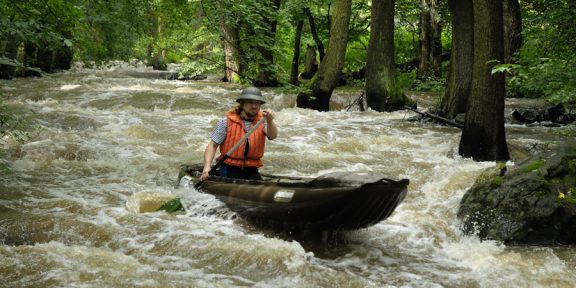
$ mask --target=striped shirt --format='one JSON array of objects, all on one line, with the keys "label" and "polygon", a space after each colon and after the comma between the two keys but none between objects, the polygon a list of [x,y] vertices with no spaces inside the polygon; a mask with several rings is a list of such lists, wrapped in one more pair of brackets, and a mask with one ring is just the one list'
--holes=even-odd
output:
[{"label": "striped shirt", "polygon": [[[226,137],[227,133],[227,119],[226,117],[218,121],[215,129],[213,131],[211,135],[211,140],[220,145],[221,144],[223,143]],[[250,128],[251,123],[252,125],[252,121],[243,120],[246,133]],[[264,122],[264,131],[266,131],[266,122]]]}]

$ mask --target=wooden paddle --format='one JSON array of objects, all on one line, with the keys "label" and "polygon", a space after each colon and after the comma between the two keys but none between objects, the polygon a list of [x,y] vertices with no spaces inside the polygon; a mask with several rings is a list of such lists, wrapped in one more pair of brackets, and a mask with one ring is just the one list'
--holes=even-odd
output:
[{"label": "wooden paddle", "polygon": [[[241,144],[245,142],[248,137],[267,119],[263,116],[253,127],[249,129],[245,135],[224,155],[221,158],[214,166],[213,165],[210,172],[214,171],[221,166],[224,162]],[[194,185],[194,188],[197,189],[204,183],[204,180],[200,181]]]}]

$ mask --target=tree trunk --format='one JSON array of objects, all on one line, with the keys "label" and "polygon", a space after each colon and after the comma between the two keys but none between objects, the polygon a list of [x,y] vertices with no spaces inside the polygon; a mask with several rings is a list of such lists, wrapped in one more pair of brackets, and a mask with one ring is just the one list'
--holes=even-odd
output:
[{"label": "tree trunk", "polygon": [[37,59],[36,61],[37,65],[43,72],[50,73],[52,72],[53,51],[49,49],[45,48],[38,48],[37,51],[36,55]]},{"label": "tree trunk", "polygon": [[68,46],[64,45],[61,48],[56,51],[55,51],[53,63],[53,69],[67,70],[71,68],[73,60],[73,53],[72,49]]},{"label": "tree trunk", "polygon": [[302,19],[298,21],[295,33],[294,46],[293,58],[292,60],[291,71],[290,84],[297,86],[298,84],[299,65],[300,51],[302,31],[304,22]]},{"label": "tree trunk", "polygon": [[[8,40],[4,48],[3,55],[7,58],[16,61],[18,52],[18,47],[20,44],[19,36],[15,36]],[[0,67],[0,79],[12,79],[15,74],[16,66],[6,64],[2,64]]]},{"label": "tree trunk", "polygon": [[297,107],[314,109],[320,111],[329,111],[329,104],[331,95],[339,80],[344,64],[349,28],[349,24],[351,13],[351,0],[334,0],[333,7],[330,38],[328,46],[329,48],[320,64],[319,71],[312,80],[311,89],[311,95],[304,93],[298,94]]},{"label": "tree trunk", "polygon": [[320,61],[322,61],[324,57],[324,49],[323,44],[318,35],[317,32],[314,18],[309,8],[304,8],[304,11],[308,19],[309,24],[310,28],[310,31],[315,42],[316,43],[320,58]]},{"label": "tree trunk", "polygon": [[442,28],[440,22],[440,0],[431,0],[431,14],[430,18],[431,34],[431,71],[433,76],[437,77],[441,77],[442,51],[442,47],[441,36]]},{"label": "tree trunk", "polygon": [[520,49],[522,45],[522,36],[521,34],[522,30],[521,9],[518,0],[503,0],[504,26],[504,63],[512,63],[515,55]]},{"label": "tree trunk", "polygon": [[459,114],[466,113],[471,88],[472,76],[474,37],[473,29],[474,25],[473,20],[473,11],[472,0],[447,0],[452,17],[452,38],[450,67],[444,96],[441,101],[439,114],[447,118],[453,119]]},{"label": "tree trunk", "polygon": [[366,77],[366,98],[368,107],[374,110],[382,112],[403,109],[405,105],[411,102],[401,91],[397,84],[396,77],[396,67],[394,59],[394,11],[395,0],[372,0],[371,17],[371,31],[367,54]]},{"label": "tree trunk", "polygon": [[240,69],[239,32],[236,27],[229,26],[222,22],[221,25],[221,29],[223,33],[223,41],[225,60],[225,72],[227,81],[234,83],[239,83],[240,79],[239,72],[240,74]]},{"label": "tree trunk", "polygon": [[278,86],[278,79],[276,78],[274,56],[272,48],[274,47],[277,27],[277,21],[273,19],[273,15],[277,15],[280,8],[280,0],[271,0],[269,4],[271,7],[272,14],[266,15],[262,15],[262,22],[264,26],[268,26],[268,30],[267,30],[259,43],[263,43],[266,45],[258,45],[257,48],[264,62],[258,65],[259,71],[257,79],[254,84],[256,86],[263,87],[273,87]]},{"label": "tree trunk", "polygon": [[37,50],[38,50],[36,45],[30,42],[26,42],[24,46],[24,51],[23,60],[24,66],[25,64],[24,76],[41,76],[41,75],[38,71],[34,70],[27,69],[27,68],[38,67],[37,64]]},{"label": "tree trunk", "polygon": [[504,121],[504,102],[505,98],[504,83],[504,73],[491,74],[496,59],[500,64],[504,60],[503,27],[503,6],[501,0],[473,0],[474,24],[474,56],[472,88],[468,109],[459,147],[459,154],[464,157],[470,157],[477,161],[505,161],[509,159],[509,155],[505,136]]},{"label": "tree trunk", "polygon": [[318,69],[318,63],[316,57],[316,49],[313,45],[308,45],[307,48],[305,61],[304,65],[304,69],[303,73],[299,76],[303,79],[311,79],[316,73]]},{"label": "tree trunk", "polygon": [[431,76],[440,77],[441,75],[442,48],[441,41],[441,29],[439,15],[440,9],[439,4],[439,0],[421,0],[420,28],[420,54],[418,76],[420,78],[425,78]]},{"label": "tree trunk", "polygon": [[155,16],[154,19],[152,29],[153,46],[152,59],[152,64],[153,70],[158,70],[163,71],[167,70],[167,66],[165,54],[165,48],[163,48],[158,45],[163,36],[163,31],[164,19],[160,16]]},{"label": "tree trunk", "polygon": [[[63,40],[60,47],[54,52],[54,57],[52,65],[52,69],[66,70],[70,69],[72,65],[73,61],[73,51],[71,47],[67,45],[65,40]],[[73,39],[72,31],[66,30],[62,32],[62,36],[66,39]]]},{"label": "tree trunk", "polygon": [[430,56],[432,48],[431,47],[431,35],[430,14],[430,0],[421,0],[420,26],[419,45],[420,48],[418,76],[420,78],[424,78],[430,75]]}]

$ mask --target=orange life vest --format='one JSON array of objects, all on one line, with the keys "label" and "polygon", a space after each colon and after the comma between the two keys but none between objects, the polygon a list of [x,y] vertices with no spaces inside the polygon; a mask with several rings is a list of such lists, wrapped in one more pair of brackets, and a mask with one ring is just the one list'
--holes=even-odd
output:
[{"label": "orange life vest", "polygon": [[[246,143],[243,143],[223,162],[229,165],[241,167],[259,167],[263,166],[261,159],[264,153],[265,143],[264,125],[260,125],[248,138],[249,144],[249,152],[245,158],[244,154]],[[219,159],[229,151],[246,133],[245,125],[239,114],[233,111],[230,111],[226,113],[227,119],[227,132],[225,140],[220,146],[220,155]],[[249,128],[256,124],[263,116],[260,111]]]}]

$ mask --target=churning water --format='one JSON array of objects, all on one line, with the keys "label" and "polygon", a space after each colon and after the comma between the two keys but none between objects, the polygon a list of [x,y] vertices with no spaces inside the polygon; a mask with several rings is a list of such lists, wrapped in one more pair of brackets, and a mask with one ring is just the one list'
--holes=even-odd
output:
[{"label": "churning water", "polygon": [[[119,66],[101,70],[79,69],[42,78],[28,78],[0,82],[5,102],[25,115],[35,125],[26,144],[18,144],[6,138],[3,143],[9,150],[12,172],[0,177],[0,287],[434,287],[576,287],[576,260],[573,247],[510,247],[460,234],[456,215],[460,199],[483,168],[491,167],[494,163],[479,163],[458,157],[456,152],[460,134],[458,129],[405,121],[406,112],[386,113],[347,111],[319,112],[295,108],[295,95],[264,88],[268,108],[276,110],[280,134],[276,141],[268,142],[263,173],[297,176],[315,176],[334,171],[380,171],[397,178],[410,178],[408,197],[389,219],[369,228],[334,236],[278,234],[253,227],[237,218],[213,197],[190,190],[172,189],[181,163],[201,163],[204,148],[214,125],[234,103],[242,87],[229,84],[164,80],[160,74],[141,67]],[[188,209],[186,214],[171,215],[161,212],[135,215],[124,207],[128,198],[138,192],[174,193],[182,197]],[[525,127],[508,126],[509,142],[524,146],[550,140]],[[336,90],[332,99],[336,110],[352,101],[360,92]]]}]

